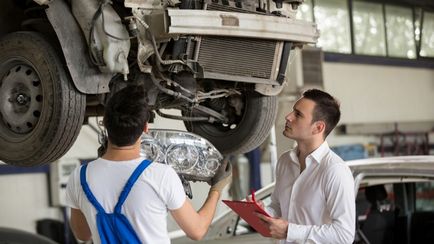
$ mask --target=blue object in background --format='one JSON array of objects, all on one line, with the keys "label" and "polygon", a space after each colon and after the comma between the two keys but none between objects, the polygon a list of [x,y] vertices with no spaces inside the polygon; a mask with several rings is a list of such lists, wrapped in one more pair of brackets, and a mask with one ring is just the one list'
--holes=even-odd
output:
[{"label": "blue object in background", "polygon": [[249,185],[250,189],[254,189],[255,191],[261,189],[261,176],[260,171],[261,151],[259,147],[245,154],[249,162],[250,175],[249,180],[250,184]]},{"label": "blue object in background", "polygon": [[345,161],[349,160],[362,159],[367,158],[367,152],[362,144],[348,144],[350,145],[345,145],[333,147],[330,148]]}]

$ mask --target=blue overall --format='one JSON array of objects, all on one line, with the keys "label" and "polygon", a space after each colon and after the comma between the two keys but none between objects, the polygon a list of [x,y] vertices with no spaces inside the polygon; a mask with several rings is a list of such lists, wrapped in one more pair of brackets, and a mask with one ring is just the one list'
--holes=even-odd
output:
[{"label": "blue overall", "polygon": [[132,226],[126,217],[121,213],[121,209],[132,187],[138,178],[151,162],[148,160],[143,160],[134,171],[126,183],[119,197],[113,213],[106,213],[103,208],[92,193],[86,181],[86,174],[87,164],[83,165],[80,171],[80,179],[83,190],[88,199],[97,210],[96,222],[100,239],[102,244],[133,243],[140,243],[140,241]]}]

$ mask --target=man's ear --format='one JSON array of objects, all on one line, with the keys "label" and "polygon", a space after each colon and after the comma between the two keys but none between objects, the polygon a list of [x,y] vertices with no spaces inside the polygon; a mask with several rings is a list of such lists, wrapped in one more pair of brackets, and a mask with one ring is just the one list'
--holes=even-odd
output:
[{"label": "man's ear", "polygon": [[148,133],[149,130],[148,123],[145,123],[143,131],[144,133]]},{"label": "man's ear", "polygon": [[320,134],[324,132],[326,127],[326,126],[325,122],[320,120],[321,121],[316,121],[314,124],[313,134]]}]

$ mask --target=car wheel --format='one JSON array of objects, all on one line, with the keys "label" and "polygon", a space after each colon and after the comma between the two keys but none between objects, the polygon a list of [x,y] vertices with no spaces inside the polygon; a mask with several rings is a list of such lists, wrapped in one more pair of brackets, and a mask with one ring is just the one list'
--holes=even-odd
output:
[{"label": "car wheel", "polygon": [[74,142],[79,132],[84,119],[85,108],[86,104],[85,95],[77,91],[73,85],[62,61],[53,47],[43,36],[34,32],[18,32],[7,35],[0,40],[0,160],[10,164],[21,166],[33,166],[54,161],[67,152]]},{"label": "car wheel", "polygon": [[31,233],[26,231],[15,229],[10,228],[0,227],[0,243],[15,244],[25,244],[29,243],[36,244],[56,244],[56,242],[50,239],[43,236]]},{"label": "car wheel", "polygon": [[[228,124],[220,123],[193,122],[185,122],[187,130],[197,134],[207,139],[223,154],[238,154],[248,152],[260,146],[267,137],[275,121],[277,113],[277,96],[264,96],[256,92],[251,91],[247,91],[239,97],[239,102],[230,102],[230,97],[228,104],[231,104],[231,106],[222,106],[227,108],[232,107],[231,110],[236,110],[235,114],[227,111],[222,112],[230,115],[230,122]],[[233,108],[234,104],[241,104],[241,108]]]}]

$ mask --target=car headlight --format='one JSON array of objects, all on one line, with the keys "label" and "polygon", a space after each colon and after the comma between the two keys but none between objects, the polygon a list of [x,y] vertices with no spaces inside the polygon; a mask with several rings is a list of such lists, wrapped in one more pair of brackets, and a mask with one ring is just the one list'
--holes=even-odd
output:
[{"label": "car headlight", "polygon": [[141,156],[146,157],[146,158],[155,162],[167,164],[173,167],[176,172],[184,177],[185,179],[193,181],[208,181],[214,176],[223,158],[220,152],[209,142],[205,139],[192,133],[174,130],[150,129],[148,133],[144,133],[141,138]]}]

